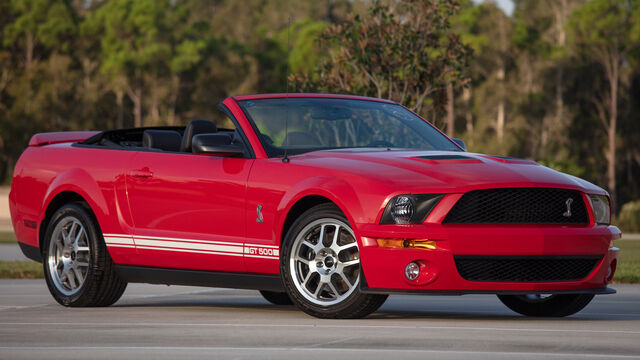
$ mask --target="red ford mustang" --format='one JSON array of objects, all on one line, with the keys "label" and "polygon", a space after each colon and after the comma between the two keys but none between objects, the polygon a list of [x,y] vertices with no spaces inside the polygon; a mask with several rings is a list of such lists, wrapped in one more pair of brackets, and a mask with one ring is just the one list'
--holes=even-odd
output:
[{"label": "red ford mustang", "polygon": [[618,250],[612,245],[621,232],[611,224],[608,193],[595,185],[526,160],[467,153],[462,142],[446,136],[414,113],[392,101],[352,96],[309,94],[273,94],[229,97],[219,106],[236,128],[225,130],[206,120],[193,120],[185,127],[140,128],[99,132],[46,133],[34,135],[16,166],[10,198],[13,225],[22,250],[30,258],[43,263],[47,285],[56,301],[66,306],[107,306],[119,300],[128,282],[228,287],[260,290],[266,299],[277,304],[293,303],[311,315],[328,318],[363,317],[381,307],[388,294],[447,294],[492,293],[515,312],[532,316],[566,316],[583,309],[595,295],[616,292],[607,287],[615,272]]}]

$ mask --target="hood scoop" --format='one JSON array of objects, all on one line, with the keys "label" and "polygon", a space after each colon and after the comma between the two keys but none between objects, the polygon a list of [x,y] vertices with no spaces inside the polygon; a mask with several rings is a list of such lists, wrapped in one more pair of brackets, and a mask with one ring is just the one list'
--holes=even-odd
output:
[{"label": "hood scoop", "polygon": [[532,160],[528,160],[524,159],[509,157],[505,156],[487,155],[480,155],[485,158],[490,159],[497,162],[513,164],[534,165],[538,165],[538,163]]},{"label": "hood scoop", "polygon": [[435,161],[444,160],[460,160],[473,159],[471,158],[466,156],[458,155],[428,155],[424,156],[417,156],[413,158],[431,160]]},{"label": "hood scoop", "polygon": [[414,159],[426,162],[433,164],[449,164],[472,163],[481,163],[482,161],[478,159],[471,157],[462,155],[450,154],[444,154],[440,155],[430,155],[411,157]]}]

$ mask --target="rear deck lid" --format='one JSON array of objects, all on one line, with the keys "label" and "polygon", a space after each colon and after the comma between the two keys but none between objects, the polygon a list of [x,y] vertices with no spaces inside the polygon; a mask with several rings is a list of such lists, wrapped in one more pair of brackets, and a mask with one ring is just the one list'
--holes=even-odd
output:
[{"label": "rear deck lid", "polygon": [[41,146],[60,143],[73,142],[78,142],[83,141],[99,133],[99,131],[69,131],[67,132],[57,132],[39,133],[32,136],[29,142],[28,146]]}]

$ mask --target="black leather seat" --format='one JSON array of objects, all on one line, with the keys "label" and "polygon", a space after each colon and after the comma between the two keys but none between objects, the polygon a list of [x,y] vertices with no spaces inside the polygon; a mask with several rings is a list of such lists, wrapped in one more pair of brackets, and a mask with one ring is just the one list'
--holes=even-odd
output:
[{"label": "black leather seat", "polygon": [[143,134],[143,146],[148,148],[159,149],[167,151],[179,152],[182,138],[179,132],[171,130],[145,130]]},{"label": "black leather seat", "polygon": [[192,152],[192,139],[194,135],[202,134],[207,133],[217,133],[217,127],[215,123],[209,120],[194,119],[186,126],[185,130],[180,147],[180,151],[185,152]]}]

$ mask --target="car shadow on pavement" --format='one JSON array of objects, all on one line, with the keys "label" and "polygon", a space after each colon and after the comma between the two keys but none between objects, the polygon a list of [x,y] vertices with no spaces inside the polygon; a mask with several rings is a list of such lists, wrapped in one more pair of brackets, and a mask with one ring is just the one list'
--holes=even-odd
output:
[{"label": "car shadow on pavement", "polygon": [[603,320],[610,321],[623,320],[627,321],[630,319],[614,319],[605,315],[600,316],[592,314],[582,315],[579,313],[569,317],[557,318],[559,317],[531,317],[515,314],[501,314],[497,311],[493,313],[488,311],[483,311],[471,312],[467,310],[461,310],[460,312],[442,311],[431,312],[429,311],[392,311],[387,310],[374,313],[368,316],[367,319],[378,320],[395,320],[418,319],[441,320],[451,320],[480,321],[501,320],[524,321],[558,321],[558,320],[574,322],[577,321],[586,321]]},{"label": "car shadow on pavement", "polygon": [[213,298],[165,299],[154,298],[150,299],[140,298],[133,298],[123,299],[111,307],[131,308],[142,307],[161,307],[184,308],[191,308],[195,307],[206,308],[227,308],[240,310],[260,310],[287,311],[294,312],[299,311],[294,305],[273,305],[259,298],[246,296],[234,296]]}]

